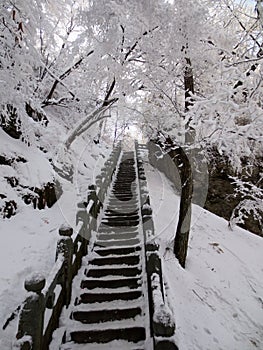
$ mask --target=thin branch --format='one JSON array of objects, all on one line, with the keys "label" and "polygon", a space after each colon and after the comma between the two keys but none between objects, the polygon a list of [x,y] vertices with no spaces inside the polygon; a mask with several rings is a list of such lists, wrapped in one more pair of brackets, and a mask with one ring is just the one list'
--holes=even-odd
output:
[{"label": "thin branch", "polygon": [[163,89],[158,86],[157,85],[147,74],[146,77],[150,80],[154,87],[164,95],[172,104],[179,116],[182,117],[182,113],[179,110],[176,103],[173,100]]},{"label": "thin branch", "polygon": [[226,4],[227,7],[230,11],[241,27],[250,37],[258,46],[260,49],[261,47],[261,45],[254,36],[250,33],[248,31],[244,25],[237,16],[234,12],[232,8],[231,9],[230,5]]},{"label": "thin branch", "polygon": [[263,78],[263,77],[261,77],[253,91],[251,93],[249,97],[252,98],[255,93],[261,85]]},{"label": "thin branch", "polygon": [[124,61],[128,60],[127,59],[130,55],[135,49],[139,43],[142,38],[155,30],[158,28],[159,28],[159,26],[155,26],[155,27],[149,30],[144,32],[141,37],[138,38],[135,42],[130,48],[126,54],[125,53]]},{"label": "thin branch", "polygon": [[249,59],[243,61],[239,61],[231,64],[227,64],[226,67],[228,68],[233,66],[237,66],[237,65],[246,63],[251,62],[255,62],[259,61],[263,59],[263,56],[261,57]]},{"label": "thin branch", "polygon": [[121,52],[123,52],[123,50],[125,39],[124,32],[125,34],[125,29],[123,25],[120,25],[122,32],[121,48]]}]

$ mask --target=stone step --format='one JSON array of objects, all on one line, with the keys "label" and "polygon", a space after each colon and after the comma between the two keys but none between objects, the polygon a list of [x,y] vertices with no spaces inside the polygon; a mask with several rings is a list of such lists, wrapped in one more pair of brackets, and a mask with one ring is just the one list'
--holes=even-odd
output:
[{"label": "stone step", "polygon": [[[72,308],[71,312],[81,311],[82,312],[97,311],[115,309],[131,309],[136,307],[140,307],[140,308],[144,307],[143,301],[143,297],[131,300],[123,300],[105,301],[89,303],[78,303],[79,300],[77,296],[73,309]],[[101,291],[103,291],[102,295],[106,293],[111,294],[112,291],[108,289],[102,289],[100,290],[96,289],[95,291],[98,295]],[[118,289],[117,292],[124,292],[128,290],[129,289],[125,288],[121,290]],[[136,290],[134,291],[138,291],[140,290]]]},{"label": "stone step", "polygon": [[115,182],[112,187],[112,190],[115,191],[124,191],[129,190],[129,192],[132,188],[135,191],[137,187],[135,182],[131,183],[119,183],[119,182],[117,183]]},{"label": "stone step", "polygon": [[134,220],[138,221],[139,219],[139,218],[138,214],[128,214],[126,215],[124,214],[117,216],[113,214],[107,214],[109,215],[105,215],[102,220],[105,221],[119,221]]},{"label": "stone step", "polygon": [[[121,186],[125,186],[130,187],[135,185],[136,184],[135,179],[136,181],[136,174],[134,171],[134,169],[130,169],[128,172],[123,172],[119,174],[117,174],[115,181],[113,184],[113,186],[117,186],[117,187]],[[132,170],[132,174],[131,172]]]},{"label": "stone step", "polygon": [[127,213],[122,212],[109,209],[105,210],[104,214],[107,218],[108,216],[117,217],[128,216],[132,217],[133,216],[138,215],[139,210],[137,208],[136,210],[132,212],[128,211]]},{"label": "stone step", "polygon": [[71,332],[71,340],[77,343],[106,343],[110,342],[114,340],[126,340],[130,342],[134,342],[135,343],[144,340],[146,336],[144,327],[123,327],[125,328],[113,329],[94,330],[84,331],[86,330],[79,331],[75,331]]},{"label": "stone step", "polygon": [[134,183],[136,179],[136,171],[135,173],[134,169],[127,169],[127,171],[125,170],[124,172],[124,170],[117,174],[115,182],[115,184],[120,185],[125,184],[125,185]]},{"label": "stone step", "polygon": [[116,190],[118,189],[113,189],[110,194],[110,197],[114,197],[119,195],[120,197],[123,196],[133,195],[133,196],[137,195],[137,193],[136,189],[126,188],[122,189],[121,187],[120,189]]},{"label": "stone step", "polygon": [[111,268],[105,267],[100,269],[92,268],[88,269],[90,270],[85,271],[85,275],[88,277],[98,278],[102,277],[111,276],[118,276],[133,277],[137,276],[141,274],[142,270],[137,267],[129,267]]},{"label": "stone step", "polygon": [[126,188],[128,189],[117,189],[119,190],[114,189],[111,191],[110,196],[112,197],[117,196],[122,197],[129,196],[134,195],[132,196],[137,196],[137,191],[134,189],[130,189]]},{"label": "stone step", "polygon": [[142,280],[141,282],[141,278],[135,277],[131,277],[133,278],[124,278],[112,279],[114,278],[108,279],[101,279],[103,278],[95,279],[87,279],[82,281],[81,284],[81,289],[92,289],[99,288],[114,289],[118,288],[127,287],[130,289],[136,289],[141,286]]},{"label": "stone step", "polygon": [[105,225],[113,227],[131,226],[138,226],[139,222],[139,220],[132,220],[128,219],[126,221],[125,219],[118,221],[120,220],[108,219],[102,219],[102,224]]},{"label": "stone step", "polygon": [[98,239],[101,240],[124,240],[136,238],[138,236],[138,232],[129,232],[127,233],[102,233],[98,234]]},{"label": "stone step", "polygon": [[144,341],[139,343],[134,343],[123,340],[114,340],[110,342],[97,344],[97,343],[91,344],[93,343],[89,343],[88,349],[87,348],[87,344],[77,344],[73,342],[69,342],[65,344],[60,345],[60,346],[59,350],[110,350],[108,349],[121,350],[145,350]]},{"label": "stone step", "polygon": [[120,180],[115,181],[112,186],[112,190],[114,191],[117,190],[122,190],[131,191],[133,189],[134,192],[136,189],[136,183],[134,175],[133,178],[128,179],[128,178],[121,182]]},{"label": "stone step", "polygon": [[95,252],[101,256],[118,255],[122,255],[133,254],[140,251],[142,247],[138,246],[132,247],[127,247],[109,248],[103,248],[96,246],[94,249]]},{"label": "stone step", "polygon": [[105,234],[124,233],[124,234],[127,233],[138,232],[138,228],[136,227],[118,227],[112,228],[107,225],[103,225],[101,224],[98,231],[99,235],[101,232],[102,234],[107,233]]},{"label": "stone step", "polygon": [[136,205],[132,204],[126,204],[119,202],[117,203],[113,203],[115,204],[110,203],[107,205],[107,209],[111,211],[119,212],[121,214],[129,212],[132,213],[138,210],[138,202]]},{"label": "stone step", "polygon": [[115,200],[126,203],[132,201],[130,202],[134,201],[137,201],[138,199],[137,195],[133,193],[127,193],[124,195],[120,195],[117,193],[111,193],[113,194],[109,197],[110,201]]},{"label": "stone step", "polygon": [[134,206],[136,209],[138,206],[138,198],[133,196],[130,196],[126,198],[114,196],[109,196],[107,208],[109,206],[119,205],[130,206]]},{"label": "stone step", "polygon": [[[120,176],[118,177],[122,178],[120,179],[125,181],[126,180],[129,175],[130,177],[135,174],[135,170],[134,163],[128,164],[130,165],[126,164],[122,164],[121,162],[119,169],[118,170],[117,177]],[[124,178],[119,175],[123,175],[124,174],[128,176],[125,178]]]},{"label": "stone step", "polygon": [[140,262],[140,256],[138,255],[134,255],[136,256],[128,256],[122,257],[124,256],[117,257],[113,257],[99,258],[95,258],[90,261],[90,264],[99,266],[110,265],[124,264],[127,265],[138,265]]},{"label": "stone step", "polygon": [[73,311],[71,315],[71,318],[82,323],[87,324],[98,323],[103,322],[118,321],[128,319],[132,319],[136,317],[137,316],[142,314],[142,311],[140,307],[135,307],[133,308],[125,308],[121,309],[117,308],[103,310],[87,311]]},{"label": "stone step", "polygon": [[124,292],[98,293],[91,293],[93,292],[85,293],[81,294],[77,299],[75,303],[75,305],[83,304],[98,303],[108,302],[112,301],[125,300],[125,301],[138,299],[142,296],[142,292],[140,291],[122,291]]},{"label": "stone step", "polygon": [[99,240],[95,243],[99,246],[102,247],[112,247],[112,248],[121,246],[126,247],[132,246],[136,246],[140,244],[140,239],[134,238],[135,239],[117,240]]}]

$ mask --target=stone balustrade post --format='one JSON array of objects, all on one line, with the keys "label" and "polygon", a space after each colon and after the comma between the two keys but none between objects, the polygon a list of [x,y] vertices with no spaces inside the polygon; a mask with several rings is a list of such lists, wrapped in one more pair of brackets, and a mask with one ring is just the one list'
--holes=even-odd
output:
[{"label": "stone balustrade post", "polygon": [[29,296],[26,299],[20,313],[19,320],[17,337],[17,341],[14,345],[13,349],[28,350],[40,350],[42,346],[43,334],[44,315],[45,309],[45,299],[42,293],[46,281],[44,277],[38,274],[36,274],[25,280],[24,288],[29,292]]},{"label": "stone balustrade post", "polygon": [[60,255],[62,255],[64,260],[64,267],[62,279],[62,288],[64,288],[65,301],[65,305],[68,306],[70,302],[71,296],[72,274],[73,276],[72,269],[72,262],[74,250],[74,245],[73,241],[71,237],[73,234],[73,229],[70,227],[66,225],[62,225],[59,229],[59,234],[61,238],[59,240],[57,244],[56,255],[56,261]]},{"label": "stone balustrade post", "polygon": [[99,216],[98,215],[100,208],[102,205],[99,198],[98,198],[96,190],[96,185],[89,185],[88,189],[87,198],[88,205],[89,205],[89,201],[91,201],[92,199],[93,203],[92,208],[91,207],[90,213],[95,219]]}]

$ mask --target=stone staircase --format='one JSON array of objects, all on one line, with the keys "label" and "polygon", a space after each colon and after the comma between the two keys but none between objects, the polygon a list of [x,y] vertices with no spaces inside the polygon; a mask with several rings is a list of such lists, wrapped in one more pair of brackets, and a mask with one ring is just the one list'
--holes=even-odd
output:
[{"label": "stone staircase", "polygon": [[64,350],[75,349],[131,349],[136,350],[153,349],[152,339],[149,334],[150,330],[148,295],[145,256],[145,245],[142,225],[141,206],[139,193],[137,167],[134,151],[123,153],[107,199],[104,205],[104,210],[100,225],[94,241],[90,245],[90,252],[83,260],[83,264],[73,283],[73,295],[70,307],[70,320],[66,322],[66,333],[64,337],[64,344],[59,348]]}]

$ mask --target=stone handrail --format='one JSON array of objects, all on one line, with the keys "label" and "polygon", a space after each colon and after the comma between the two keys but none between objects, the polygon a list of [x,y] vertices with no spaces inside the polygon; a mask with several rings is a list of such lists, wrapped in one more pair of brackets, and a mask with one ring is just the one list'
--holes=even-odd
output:
[{"label": "stone handrail", "polygon": [[136,141],[135,146],[139,179],[140,196],[141,204],[141,210],[145,243],[146,259],[146,268],[148,284],[148,294],[150,313],[150,327],[151,335],[154,340],[154,350],[178,350],[173,338],[175,331],[175,324],[171,310],[167,302],[163,280],[161,259],[159,253],[159,246],[155,239],[153,219],[152,218],[152,210],[150,204],[150,200],[145,173],[142,160],[140,154],[138,143]]},{"label": "stone handrail", "polygon": [[52,335],[54,331],[58,326],[62,308],[69,305],[71,297],[72,281],[81,266],[82,258],[87,252],[87,247],[93,230],[97,229],[97,218],[105,198],[120,156],[120,144],[112,152],[109,158],[105,163],[100,175],[96,177],[96,185],[90,185],[87,196],[87,201],[78,205],[79,209],[76,218],[77,223],[82,222],[80,230],[73,241],[73,229],[67,225],[62,225],[59,229],[60,238],[57,243],[56,256],[56,261],[47,279],[47,281],[41,274],[36,274],[25,280],[25,288],[28,292],[27,299],[23,302],[19,316],[18,329],[13,349],[26,350],[48,350]]}]

